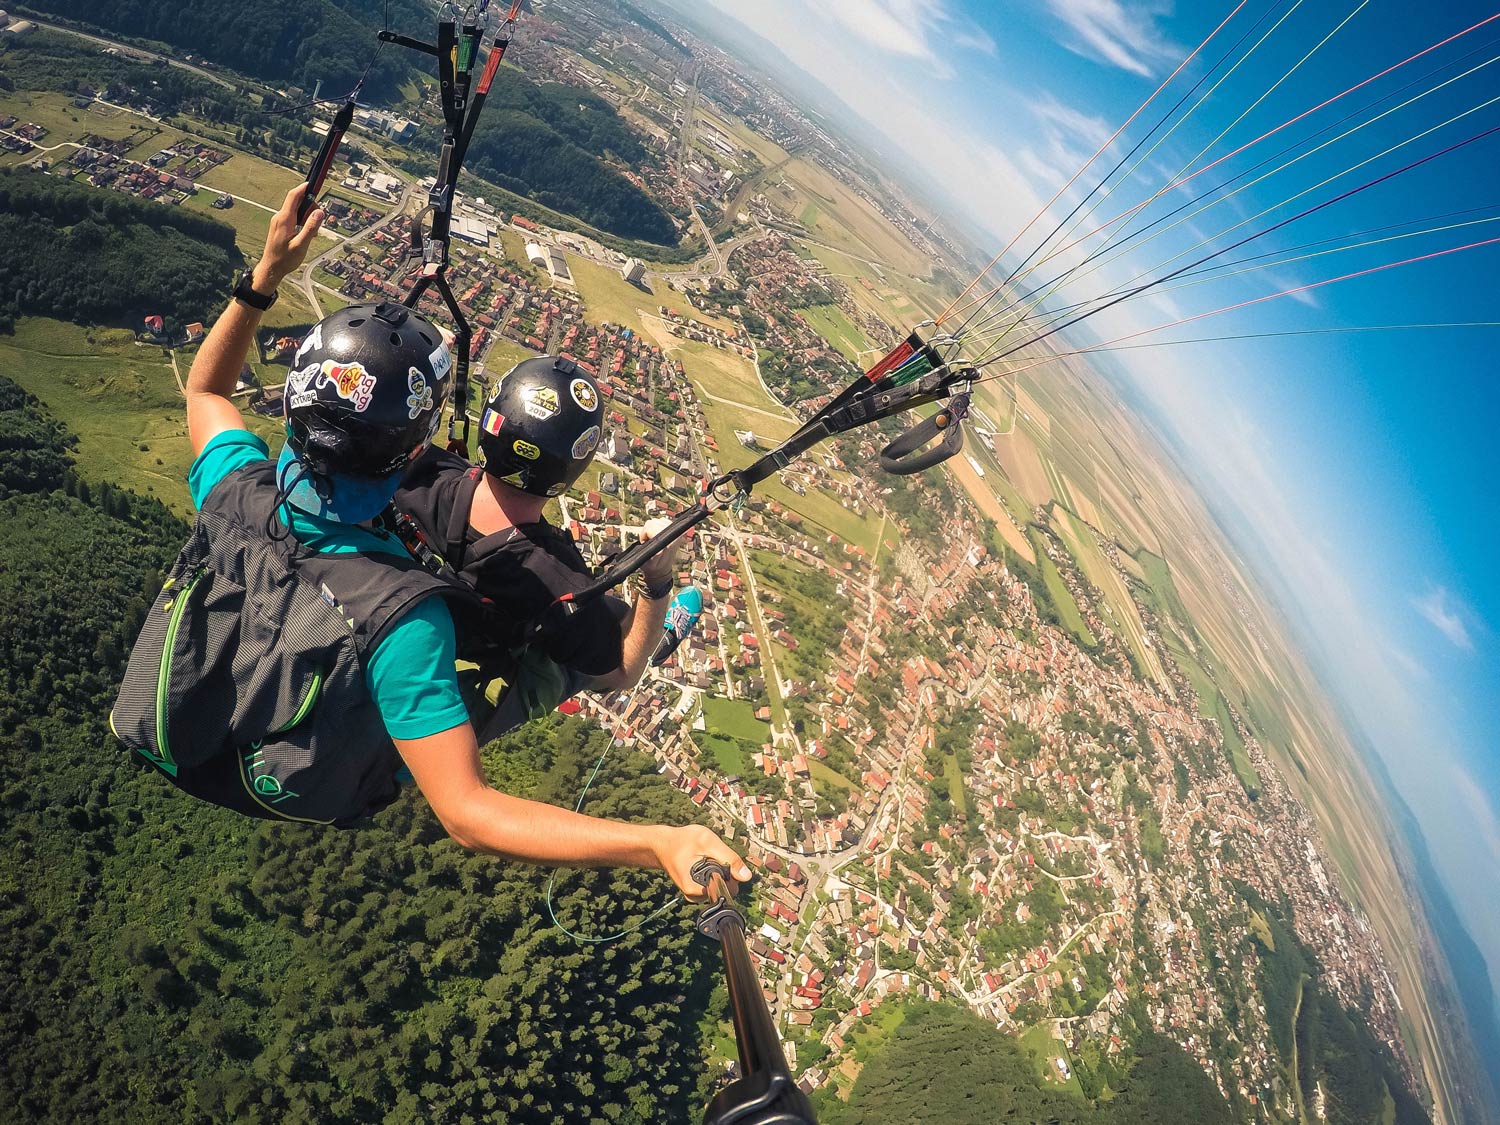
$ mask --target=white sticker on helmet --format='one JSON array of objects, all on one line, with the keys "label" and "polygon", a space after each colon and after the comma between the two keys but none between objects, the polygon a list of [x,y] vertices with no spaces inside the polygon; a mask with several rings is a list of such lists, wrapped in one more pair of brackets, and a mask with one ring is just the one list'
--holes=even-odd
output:
[{"label": "white sticker on helmet", "polygon": [[596,425],[585,430],[575,441],[571,449],[572,459],[578,460],[589,456],[599,443],[600,435],[600,428]]},{"label": "white sticker on helmet", "polygon": [[322,348],[321,322],[314,326],[299,346],[294,357],[294,363],[300,360],[309,350]]},{"label": "white sticker on helmet", "polygon": [[432,369],[434,381],[440,381],[444,379],[450,370],[453,362],[451,353],[446,344],[441,343],[429,354],[429,362]]},{"label": "white sticker on helmet", "polygon": [[581,378],[574,378],[570,384],[570,394],[577,405],[586,411],[592,412],[598,407],[598,395],[595,386],[588,380]]},{"label": "white sticker on helmet", "polygon": [[423,412],[432,410],[434,400],[433,391],[422,371],[414,366],[410,366],[408,375],[409,393],[407,400],[409,411],[409,419],[416,420]]},{"label": "white sticker on helmet", "polygon": [[527,415],[540,421],[546,421],[559,413],[560,407],[557,392],[549,387],[533,387],[527,393],[524,408]]}]

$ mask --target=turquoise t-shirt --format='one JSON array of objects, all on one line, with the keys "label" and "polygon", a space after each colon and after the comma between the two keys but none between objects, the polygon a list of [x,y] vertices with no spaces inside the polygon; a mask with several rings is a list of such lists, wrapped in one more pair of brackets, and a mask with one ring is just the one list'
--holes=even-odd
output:
[{"label": "turquoise t-shirt", "polygon": [[[455,674],[456,648],[451,614],[441,598],[430,597],[402,616],[376,647],[366,663],[366,684],[380,711],[388,733],[395,739],[417,739],[441,732],[468,721]],[[211,439],[189,469],[188,481],[194,505],[200,508],[216,484],[234,470],[270,457],[265,441],[247,430],[226,430]],[[327,520],[284,506],[291,515],[291,532],[301,544],[320,553],[407,554],[398,540],[369,528]]]}]

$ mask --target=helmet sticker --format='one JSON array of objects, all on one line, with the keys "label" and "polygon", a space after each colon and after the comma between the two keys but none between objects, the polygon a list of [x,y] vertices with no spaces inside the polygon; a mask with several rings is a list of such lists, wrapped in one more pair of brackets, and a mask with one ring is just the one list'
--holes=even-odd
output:
[{"label": "helmet sticker", "polygon": [[529,390],[525,407],[527,415],[537,420],[544,421],[553,417],[559,413],[560,407],[557,392],[550,387],[534,387]]},{"label": "helmet sticker", "polygon": [[567,488],[566,482],[557,482],[547,488],[546,495],[550,497],[554,497],[563,493]]},{"label": "helmet sticker", "polygon": [[321,363],[314,363],[289,372],[284,391],[284,409],[295,409],[307,406],[316,401],[316,392],[322,371]]},{"label": "helmet sticker", "polygon": [[410,393],[406,399],[409,410],[409,419],[415,420],[425,411],[431,411],[434,403],[433,391],[422,371],[414,366],[409,366],[408,382]]},{"label": "helmet sticker", "polygon": [[505,422],[504,415],[492,408],[488,408],[483,414],[481,422],[482,428],[491,435],[498,435]]},{"label": "helmet sticker", "polygon": [[429,355],[429,362],[432,369],[434,379],[440,381],[447,375],[452,366],[452,355],[446,344],[440,343]]},{"label": "helmet sticker", "polygon": [[294,362],[299,361],[310,350],[316,349],[320,350],[323,346],[321,330],[322,326],[321,322],[314,326],[299,346],[294,357]]},{"label": "helmet sticker", "polygon": [[321,367],[327,382],[332,384],[340,397],[352,402],[356,412],[364,412],[369,406],[376,380],[360,362],[341,364],[331,360],[323,360]]},{"label": "helmet sticker", "polygon": [[596,425],[589,428],[579,435],[572,446],[571,453],[573,459],[578,460],[589,456],[598,444],[600,436],[600,428]]},{"label": "helmet sticker", "polygon": [[598,396],[594,385],[587,380],[580,378],[575,378],[570,385],[570,394],[577,405],[586,411],[594,411],[598,405]]},{"label": "helmet sticker", "polygon": [[516,454],[528,460],[535,460],[539,459],[541,451],[537,446],[527,441],[518,439],[513,442],[513,449]]},{"label": "helmet sticker", "polygon": [[505,483],[521,488],[525,488],[525,480],[522,472],[516,471],[499,478]]}]

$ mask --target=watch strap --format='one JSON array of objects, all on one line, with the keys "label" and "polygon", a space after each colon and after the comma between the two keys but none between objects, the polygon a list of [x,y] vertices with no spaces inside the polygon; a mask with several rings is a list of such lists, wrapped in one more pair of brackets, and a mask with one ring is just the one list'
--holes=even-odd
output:
[{"label": "watch strap", "polygon": [[262,294],[253,288],[252,271],[246,270],[241,275],[233,292],[233,298],[253,308],[263,312],[269,309],[276,301],[278,294],[274,291],[269,295]]}]

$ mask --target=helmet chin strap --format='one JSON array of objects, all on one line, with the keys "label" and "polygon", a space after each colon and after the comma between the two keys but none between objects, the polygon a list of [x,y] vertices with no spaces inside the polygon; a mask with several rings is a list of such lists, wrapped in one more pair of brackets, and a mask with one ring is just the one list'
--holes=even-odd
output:
[{"label": "helmet chin strap", "polygon": [[[291,521],[290,512],[284,517],[285,529],[280,535],[276,533],[276,516],[284,506],[290,507],[290,495],[302,481],[310,479],[316,489],[321,484],[332,484],[319,476],[299,458],[297,471],[288,483],[284,478],[284,474],[279,474],[276,498],[266,522],[265,533],[272,542],[282,542],[291,535]],[[318,489],[322,496],[322,488]]]}]

